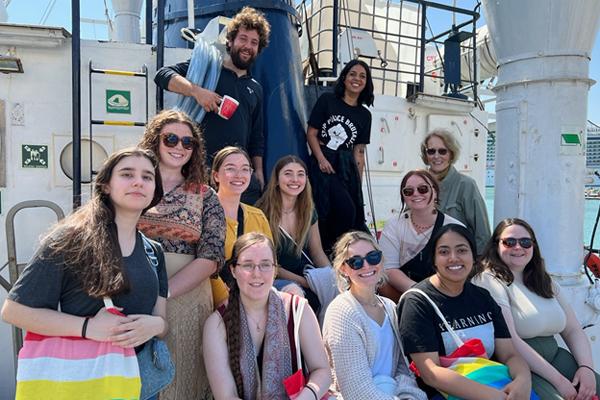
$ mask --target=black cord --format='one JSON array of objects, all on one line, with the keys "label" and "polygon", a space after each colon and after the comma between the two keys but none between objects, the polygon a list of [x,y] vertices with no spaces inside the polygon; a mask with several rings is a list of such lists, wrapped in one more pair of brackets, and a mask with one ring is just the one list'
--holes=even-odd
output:
[{"label": "black cord", "polygon": [[374,209],[374,205],[372,191],[372,186],[370,176],[370,170],[368,153],[365,148],[365,171],[368,197],[369,199],[369,203],[375,234],[375,238],[378,243],[379,241],[377,235],[377,227]]}]

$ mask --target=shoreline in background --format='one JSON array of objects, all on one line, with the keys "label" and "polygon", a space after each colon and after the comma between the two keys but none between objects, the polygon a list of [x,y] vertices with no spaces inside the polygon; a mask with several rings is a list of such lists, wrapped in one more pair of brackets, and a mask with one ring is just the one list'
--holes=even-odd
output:
[{"label": "shoreline in background", "polygon": [[[588,247],[597,213],[600,206],[600,201],[595,199],[586,199],[585,203],[584,221],[583,232],[584,245]],[[495,187],[485,187],[485,196],[484,196],[491,228],[493,230],[495,226],[493,217],[494,207],[493,209]],[[594,248],[600,248],[600,228],[596,233]]]}]

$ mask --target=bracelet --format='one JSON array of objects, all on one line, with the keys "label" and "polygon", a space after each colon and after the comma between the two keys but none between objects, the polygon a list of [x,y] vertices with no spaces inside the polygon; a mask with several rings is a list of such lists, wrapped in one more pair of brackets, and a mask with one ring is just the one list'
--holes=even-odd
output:
[{"label": "bracelet", "polygon": [[85,339],[86,337],[87,328],[90,317],[85,317],[82,327],[81,332],[81,337]]},{"label": "bracelet", "polygon": [[316,390],[310,385],[308,383],[304,386],[307,388],[311,391],[314,396],[315,400],[319,400]]},{"label": "bracelet", "polygon": [[588,369],[594,373],[595,373],[594,369],[591,367],[587,365],[580,365],[579,364],[578,369],[584,368]]}]

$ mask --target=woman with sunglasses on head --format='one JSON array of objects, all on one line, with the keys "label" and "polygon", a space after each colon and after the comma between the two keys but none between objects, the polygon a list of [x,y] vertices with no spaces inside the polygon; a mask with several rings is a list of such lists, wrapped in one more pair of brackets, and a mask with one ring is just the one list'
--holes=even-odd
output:
[{"label": "woman with sunglasses on head", "polygon": [[[473,282],[489,290],[500,306],[511,333],[514,346],[528,363],[532,373],[532,386],[541,399],[591,399],[593,395],[600,393],[600,380],[598,375],[593,369],[592,351],[588,339],[563,293],[547,272],[533,229],[527,222],[517,218],[509,218],[500,222],[494,231],[479,263]],[[560,334],[570,351],[559,347],[555,338],[555,334]]]},{"label": "woman with sunglasses on head", "polygon": [[[233,247],[232,256],[227,263],[233,277],[228,304],[225,309],[214,312],[208,319],[204,328],[204,364],[212,366],[207,372],[215,400],[228,399],[288,399],[282,380],[294,374],[292,356],[295,352],[290,345],[293,341],[287,328],[295,322],[288,320],[293,298],[290,294],[276,291],[272,286],[276,273],[276,260],[274,247],[270,239],[259,233],[247,233],[238,238]],[[304,400],[320,399],[326,392],[331,381],[330,374],[317,320],[310,307],[305,307],[299,318],[299,333],[300,347],[306,374],[306,385],[295,399]]]},{"label": "woman with sunglasses on head", "polygon": [[204,148],[199,127],[183,112],[165,109],[149,121],[139,146],[154,151],[158,156],[165,196],[139,220],[139,229],[149,237],[158,241],[165,251],[170,290],[167,305],[170,330],[166,340],[171,351],[176,369],[175,380],[161,394],[161,399],[204,399],[211,395],[204,369],[201,352],[202,347],[201,336],[203,323],[213,310],[213,303],[225,301],[228,292],[222,281],[213,279],[215,290],[211,290],[211,276],[215,275],[224,261],[225,216],[216,194],[206,183]]},{"label": "woman with sunglasses on head", "polygon": [[296,292],[293,288],[301,287],[312,308],[317,312],[321,306],[317,296],[310,288],[307,280],[304,275],[304,270],[307,264],[317,267],[329,266],[330,262],[322,249],[317,216],[312,197],[312,191],[310,183],[307,178],[306,166],[300,158],[291,155],[280,158],[273,168],[268,184],[262,196],[256,204],[266,215],[271,228],[280,266],[275,284],[278,289],[287,291]]},{"label": "woman with sunglasses on head", "polygon": [[[239,147],[227,146],[216,153],[212,163],[211,182],[217,191],[217,195],[224,210],[226,221],[225,254],[226,261],[231,257],[234,241],[243,234],[250,232],[259,232],[272,239],[270,226],[263,212],[259,209],[241,202],[241,196],[249,186],[252,173],[251,161],[247,152]],[[223,269],[224,276],[229,277],[228,272]]]},{"label": "woman with sunglasses on head", "polygon": [[459,144],[451,133],[444,129],[435,129],[427,135],[421,144],[421,159],[429,167],[429,171],[439,183],[439,210],[455,218],[463,223],[473,232],[477,248],[476,255],[480,255],[490,236],[490,228],[485,201],[480,193],[476,183],[472,178],[458,172],[453,165],[459,157],[460,149]]},{"label": "woman with sunglasses on head", "polygon": [[[81,337],[138,350],[154,336],[162,336],[167,332],[166,313],[166,301],[168,286],[163,255],[160,245],[143,237],[136,228],[139,216],[159,201],[162,195],[162,189],[156,156],[151,151],[129,148],[114,153],[106,160],[96,176],[90,201],[52,227],[35,254],[9,293],[2,309],[2,318],[7,322],[29,332],[47,336]],[[118,316],[107,310],[102,301],[107,296],[126,316]],[[158,262],[155,267],[146,252],[145,246],[150,246]],[[115,371],[121,371],[126,366],[113,364]]]},{"label": "woman with sunglasses on head", "polygon": [[492,358],[508,367],[512,381],[500,390],[469,379],[440,364],[440,357],[450,355],[457,349],[457,345],[432,306],[422,293],[410,292],[404,294],[398,305],[399,327],[405,351],[410,357],[420,373],[422,386],[430,398],[440,399],[438,390],[456,398],[471,400],[530,399],[531,378],[529,369],[512,344],[510,334],[500,308],[488,291],[472,284],[469,279],[473,268],[475,253],[474,241],[469,230],[462,225],[448,224],[439,229],[433,239],[434,251],[433,263],[435,274],[413,286],[424,292],[439,309],[448,323],[462,340],[479,339],[485,348],[485,358]]},{"label": "woman with sunglasses on head", "polygon": [[397,301],[399,295],[418,282],[434,274],[432,266],[433,244],[431,239],[442,226],[451,223],[462,224],[455,219],[437,210],[439,188],[436,180],[427,171],[418,169],[410,171],[403,178],[400,187],[402,210],[399,216],[395,216],[386,222],[380,240],[380,244],[385,257],[384,267],[387,278],[387,283],[393,290],[386,291],[383,287],[381,293]]},{"label": "woman with sunglasses on head", "polygon": [[382,252],[372,237],[364,232],[353,231],[342,235],[334,247],[335,257],[333,265],[336,272],[341,293],[332,301],[327,310],[323,327],[323,336],[329,357],[336,390],[346,399],[392,400],[396,399],[423,400],[428,398],[417,386],[414,376],[410,371],[403,352],[398,329],[395,305],[391,300],[377,296],[376,291],[384,277]]},{"label": "woman with sunglasses on head", "polygon": [[374,100],[371,72],[367,64],[360,60],[351,60],[342,70],[332,93],[325,93],[320,96],[312,110],[308,123],[307,140],[312,152],[309,175],[313,186],[313,194],[319,218],[319,225],[324,250],[329,254],[338,236],[350,230],[359,230],[368,232],[365,222],[362,192],[362,175],[364,167],[366,145],[370,142],[371,114],[367,107],[372,105]]}]

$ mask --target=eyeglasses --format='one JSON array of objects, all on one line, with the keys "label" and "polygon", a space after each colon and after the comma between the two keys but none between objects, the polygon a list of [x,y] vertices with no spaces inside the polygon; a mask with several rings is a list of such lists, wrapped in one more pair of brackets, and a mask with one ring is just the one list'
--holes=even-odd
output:
[{"label": "eyeglasses", "polygon": [[234,167],[225,167],[224,170],[225,174],[230,175],[228,176],[245,175],[250,175],[253,171],[254,170],[250,167],[246,166],[243,167],[239,169]]},{"label": "eyeglasses", "polygon": [[439,149],[431,148],[427,148],[426,150],[426,154],[430,156],[432,156],[436,154],[436,152],[441,156],[445,156],[448,152],[449,150],[445,148],[437,148]]},{"label": "eyeglasses", "polygon": [[356,255],[348,258],[345,262],[348,266],[354,270],[360,270],[363,266],[365,261],[371,265],[376,265],[380,263],[382,259],[382,251],[377,250],[373,250],[369,252],[363,257]]},{"label": "eyeglasses", "polygon": [[175,148],[180,141],[183,148],[187,150],[192,150],[196,146],[197,142],[195,138],[191,136],[178,137],[175,133],[167,133],[162,135],[162,141],[164,145],[170,148]]},{"label": "eyeglasses", "polygon": [[[429,185],[423,184],[418,186],[417,185],[416,191],[420,194],[425,194],[429,193],[430,188]],[[402,194],[406,197],[410,197],[414,195],[415,193],[415,188],[413,187],[406,187],[402,189]]]},{"label": "eyeglasses", "polygon": [[273,270],[275,264],[272,262],[261,262],[257,264],[252,263],[248,263],[236,264],[236,266],[238,266],[245,272],[249,273],[253,272],[255,268],[258,268],[260,272],[269,272]]},{"label": "eyeglasses", "polygon": [[532,247],[534,242],[533,243],[533,239],[529,238],[514,238],[511,237],[507,238],[499,239],[499,242],[503,244],[505,247],[510,248],[514,248],[517,244],[518,243],[523,249],[527,249]]}]

